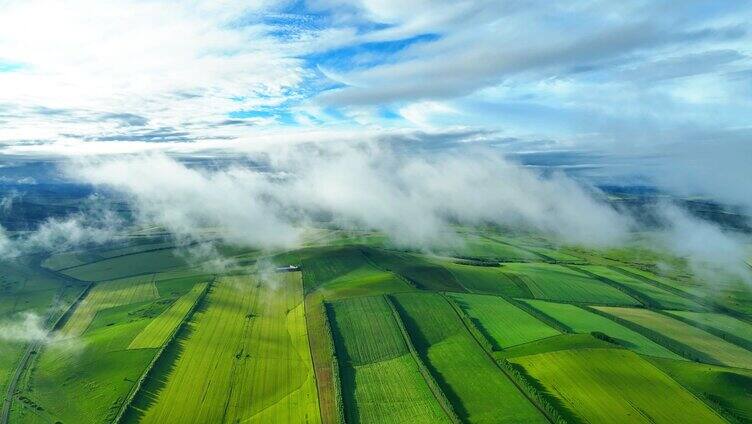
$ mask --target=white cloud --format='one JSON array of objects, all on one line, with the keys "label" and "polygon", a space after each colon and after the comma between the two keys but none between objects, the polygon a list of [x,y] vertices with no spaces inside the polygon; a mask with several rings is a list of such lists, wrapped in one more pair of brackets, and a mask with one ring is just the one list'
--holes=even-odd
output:
[{"label": "white cloud", "polygon": [[326,213],[341,225],[380,229],[398,243],[418,247],[439,246],[452,238],[451,221],[472,224],[490,222],[536,229],[571,242],[591,244],[617,243],[626,236],[630,221],[596,199],[579,185],[563,176],[544,177],[510,162],[490,151],[457,151],[450,154],[432,154],[428,156],[394,150],[378,143],[340,144],[301,144],[278,150],[270,149],[256,159],[267,158],[272,170],[263,171],[237,167],[215,171],[192,169],[162,155],[137,156],[79,161],[68,171],[79,180],[116,189],[126,194],[143,220],[164,226],[179,237],[198,237],[200,228],[214,228],[227,242],[258,247],[282,247],[296,244],[301,229],[311,217]]},{"label": "white cloud", "polygon": [[[54,139],[65,135],[94,136],[116,132],[119,122],[102,118],[101,114],[131,113],[146,117],[151,128],[170,127],[185,129],[193,125],[225,120],[229,111],[251,108],[262,104],[275,105],[288,98],[305,76],[300,63],[287,49],[268,34],[269,29],[260,23],[238,24],[245,14],[257,13],[273,5],[266,2],[193,2],[113,0],[60,2],[41,0],[5,1],[0,8],[0,56],[22,64],[23,68],[16,72],[4,73],[0,79],[0,104],[23,119],[15,119],[0,132],[0,139]],[[210,127],[198,125],[204,136],[212,136]]]}]

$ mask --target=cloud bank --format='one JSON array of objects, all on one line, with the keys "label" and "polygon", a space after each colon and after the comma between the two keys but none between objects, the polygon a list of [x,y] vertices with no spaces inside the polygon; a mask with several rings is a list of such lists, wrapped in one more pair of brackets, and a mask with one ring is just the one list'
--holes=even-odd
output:
[{"label": "cloud bank", "polygon": [[153,154],[79,161],[68,169],[69,174],[80,181],[117,190],[127,195],[142,221],[158,223],[178,236],[193,237],[199,228],[215,228],[226,242],[269,248],[291,246],[299,242],[300,230],[315,217],[328,216],[340,225],[381,230],[398,244],[416,247],[437,246],[452,239],[452,223],[513,225],[543,232],[573,243],[600,244],[618,243],[626,236],[631,222],[577,183],[562,175],[543,176],[513,163],[491,150],[465,150],[424,154],[398,152],[387,146],[369,143],[336,146],[307,145],[266,153],[262,159],[268,163],[264,170],[238,166],[216,170],[191,168],[165,155]]}]

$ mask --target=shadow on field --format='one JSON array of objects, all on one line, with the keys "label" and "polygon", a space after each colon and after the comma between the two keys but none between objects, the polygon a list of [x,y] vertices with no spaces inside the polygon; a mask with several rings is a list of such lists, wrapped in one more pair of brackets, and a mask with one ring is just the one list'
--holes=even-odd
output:
[{"label": "shadow on field", "polygon": [[146,411],[157,402],[160,394],[166,385],[185,349],[186,344],[194,331],[195,324],[194,319],[197,314],[205,311],[208,306],[207,299],[211,292],[211,286],[206,295],[202,298],[188,321],[181,326],[174,338],[165,349],[155,363],[144,380],[143,384],[125,413],[122,422],[129,423],[141,422]]},{"label": "shadow on field", "polygon": [[468,416],[468,412],[457,394],[447,383],[443,376],[431,363],[426,354],[430,344],[425,337],[420,331],[416,323],[403,309],[397,300],[394,305],[410,337],[413,344],[425,366],[434,378],[459,418],[466,423]]},{"label": "shadow on field", "polygon": [[530,375],[523,366],[510,362],[510,364],[533,388],[536,391],[545,399],[552,408],[559,412],[564,419],[569,423],[584,423],[585,421],[576,414],[573,409],[564,404],[561,399],[548,391],[540,382],[540,381]]},{"label": "shadow on field", "polygon": [[483,325],[481,321],[468,315],[467,312],[470,308],[469,304],[465,301],[459,298],[452,297],[452,301],[454,301],[464,312],[466,316],[471,322],[474,326],[491,346],[493,351],[500,351],[503,349],[498,344],[495,339],[488,331]]},{"label": "shadow on field", "polygon": [[340,384],[342,398],[345,416],[345,421],[350,424],[359,423],[360,419],[356,401],[356,391],[355,372],[352,361],[342,343],[342,333],[334,316],[334,312],[330,304],[325,304],[325,310],[331,329],[335,347],[335,354],[337,358],[339,366],[339,370],[340,382],[334,382]]}]

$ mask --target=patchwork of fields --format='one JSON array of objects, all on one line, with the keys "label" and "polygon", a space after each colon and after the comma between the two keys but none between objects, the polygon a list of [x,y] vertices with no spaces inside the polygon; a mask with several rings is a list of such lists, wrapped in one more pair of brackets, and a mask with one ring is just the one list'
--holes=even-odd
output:
[{"label": "patchwork of fields", "polygon": [[411,355],[403,335],[386,299],[380,297],[363,297],[332,303],[332,326],[341,370],[340,374],[346,419],[348,423],[422,423],[449,422],[437,399],[422,376],[415,358]]},{"label": "patchwork of fields", "polygon": [[[723,286],[722,296],[703,297],[703,282],[661,274],[636,253],[560,249],[537,237],[478,232],[464,228],[464,244],[433,254],[391,248],[382,234],[320,229],[309,234],[307,248],[264,255],[228,245],[217,248],[237,259],[235,266],[215,273],[184,261],[171,242],[160,236],[100,249],[63,252],[20,265],[8,264],[0,278],[0,328],[31,313],[42,328],[39,342],[0,337],[0,389],[9,394],[0,423],[333,423],[386,423],[703,422],[752,422],[752,317],[743,311],[752,294],[737,286]],[[271,272],[269,266],[299,265],[302,272]]]}]

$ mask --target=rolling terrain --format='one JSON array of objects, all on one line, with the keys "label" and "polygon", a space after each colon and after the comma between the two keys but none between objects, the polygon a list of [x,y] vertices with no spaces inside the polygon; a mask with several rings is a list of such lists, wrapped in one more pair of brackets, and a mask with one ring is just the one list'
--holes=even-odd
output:
[{"label": "rolling terrain", "polygon": [[[557,248],[536,237],[462,228],[467,245],[432,254],[395,248],[378,234],[323,229],[313,232],[306,248],[268,253],[221,246],[232,264],[220,270],[187,261],[176,246],[163,237],[140,236],[129,243],[32,257],[6,266],[0,285],[0,322],[31,318],[41,333],[33,338],[0,339],[0,373],[4,397],[2,423],[150,423],[257,422],[334,423],[723,422],[740,423],[752,421],[752,317],[745,289],[724,290],[722,295],[703,296],[704,282],[664,273],[628,252]],[[299,266],[292,272],[277,272],[276,266]]]}]

